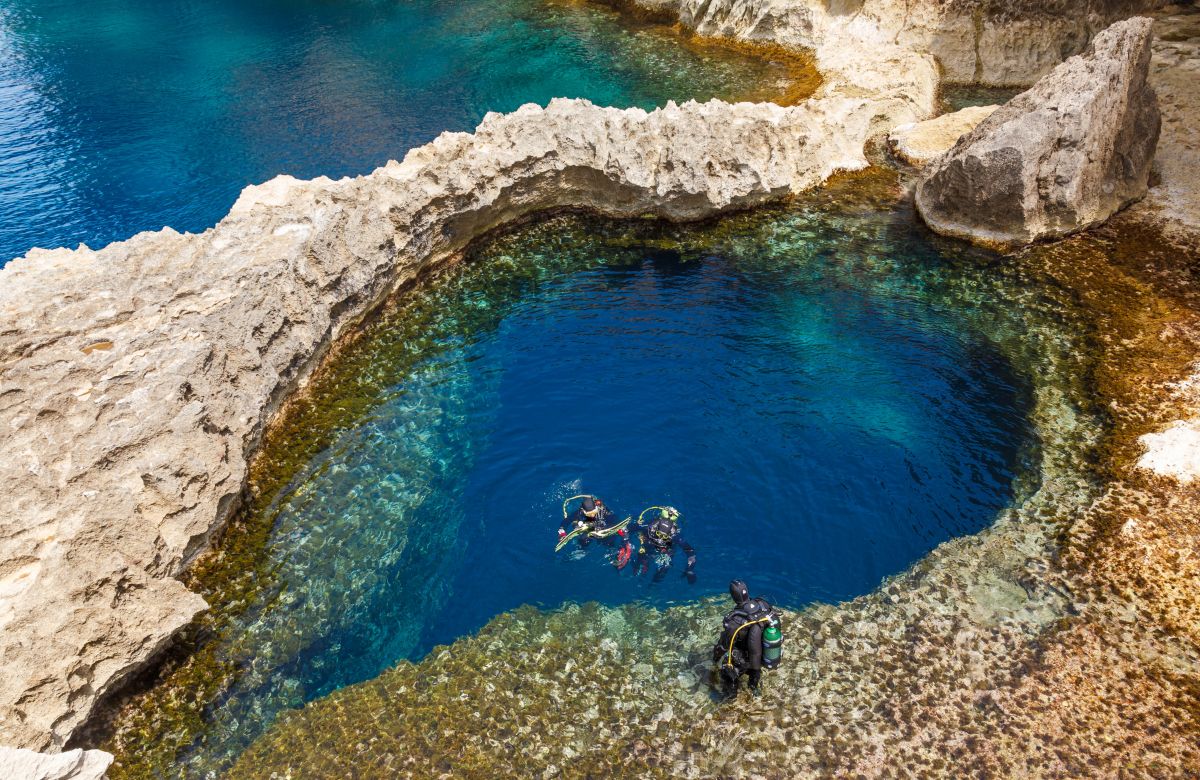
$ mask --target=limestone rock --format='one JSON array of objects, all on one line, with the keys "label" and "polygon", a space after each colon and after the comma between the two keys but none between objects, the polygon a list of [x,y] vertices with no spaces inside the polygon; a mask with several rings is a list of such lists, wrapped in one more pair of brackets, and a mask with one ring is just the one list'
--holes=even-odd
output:
[{"label": "limestone rock", "polygon": [[102,751],[77,749],[57,754],[43,754],[28,750],[0,747],[0,777],[10,780],[104,780],[109,765],[113,762],[113,756]]},{"label": "limestone rock", "polygon": [[1175,244],[1200,253],[1200,8],[1194,7],[1156,18],[1150,81],[1157,94],[1163,122],[1155,164],[1157,183],[1151,187],[1145,199],[1135,207],[1137,217],[1156,223]]},{"label": "limestone rock", "polygon": [[1169,477],[1187,485],[1200,476],[1200,420],[1180,421],[1175,422],[1163,431],[1143,435],[1139,440],[1145,449],[1138,461],[1138,467],[1162,476]]},{"label": "limestone rock", "polygon": [[993,113],[928,170],[916,189],[916,204],[923,218],[937,232],[989,243],[1011,244],[1064,235],[1094,226],[1145,194],[1160,125],[1156,96],[1147,79],[1150,56],[1151,22],[1143,17],[1118,23],[1097,36],[1089,53],[1069,59],[1030,89]]},{"label": "limestone rock", "polygon": [[896,156],[913,166],[923,166],[945,153],[964,135],[972,130],[999,107],[993,106],[970,107],[929,120],[897,126],[888,136],[889,147]]},{"label": "limestone rock", "polygon": [[[823,44],[835,40],[869,42],[875,46],[931,55],[937,59],[945,82],[1021,86],[1031,84],[1070,56],[1084,51],[1093,36],[1114,22],[1168,5],[1170,0],[608,0],[618,5],[633,4],[659,15],[672,13],[686,26],[702,34],[782,44],[819,50]],[[859,46],[850,50],[855,57],[871,59],[871,50]]]}]

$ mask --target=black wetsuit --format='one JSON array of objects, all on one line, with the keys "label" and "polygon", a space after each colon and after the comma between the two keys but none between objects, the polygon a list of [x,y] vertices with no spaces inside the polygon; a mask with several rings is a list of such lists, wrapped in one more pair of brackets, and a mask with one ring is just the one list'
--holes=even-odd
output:
[{"label": "black wetsuit", "polygon": [[665,578],[671,567],[676,546],[684,552],[687,557],[685,575],[690,583],[694,583],[696,579],[694,568],[696,561],[695,549],[683,539],[674,523],[671,523],[671,532],[669,538],[662,538],[650,532],[659,521],[655,521],[649,528],[638,529],[638,538],[637,561],[634,569],[638,575],[645,574],[649,567],[651,559],[665,555],[667,559],[660,565],[653,578],[653,582],[659,582]]},{"label": "black wetsuit", "polygon": [[[604,503],[597,503],[598,512],[595,517],[587,517],[581,507],[564,520],[560,526],[561,530],[566,533],[570,533],[581,523],[589,527],[591,531],[599,531],[619,522],[615,514]],[[620,531],[600,540],[610,547],[625,542],[625,531]],[[595,539],[588,534],[582,534],[578,539],[580,547],[586,547]]]},{"label": "black wetsuit", "polygon": [[767,620],[774,608],[762,598],[748,598],[724,617],[722,634],[713,650],[713,658],[718,667],[722,684],[726,693],[731,695],[736,693],[741,676],[747,675],[750,689],[757,691],[761,679],[763,664],[763,651],[762,634],[768,624]]}]

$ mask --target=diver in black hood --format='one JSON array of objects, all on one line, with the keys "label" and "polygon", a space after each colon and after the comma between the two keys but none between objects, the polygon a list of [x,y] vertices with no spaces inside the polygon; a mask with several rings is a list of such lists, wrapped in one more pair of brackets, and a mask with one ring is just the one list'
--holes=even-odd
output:
[{"label": "diver in black hood", "polygon": [[758,694],[763,667],[774,668],[779,665],[782,655],[782,621],[780,612],[764,599],[750,597],[747,585],[742,580],[733,580],[728,589],[736,607],[724,617],[722,634],[713,649],[713,656],[724,692],[728,697],[736,694],[742,674],[747,676],[750,690]]},{"label": "diver in black hood", "polygon": [[659,567],[653,578],[654,583],[662,581],[670,570],[677,545],[686,555],[686,568],[684,574],[690,584],[694,584],[696,580],[694,569],[696,561],[695,549],[682,538],[679,529],[680,512],[672,507],[651,507],[660,510],[659,515],[646,527],[640,528],[637,535],[638,543],[636,573],[641,576],[648,570],[651,558],[657,558]]}]

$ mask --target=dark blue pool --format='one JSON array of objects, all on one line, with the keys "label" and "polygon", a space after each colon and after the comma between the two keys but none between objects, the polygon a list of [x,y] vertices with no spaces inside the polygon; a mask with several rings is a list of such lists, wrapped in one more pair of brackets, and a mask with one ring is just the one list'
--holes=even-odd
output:
[{"label": "dark blue pool", "polygon": [[[228,696],[208,709],[212,725],[191,754],[198,767],[235,752],[279,712],[475,631],[500,612],[530,603],[552,609],[570,600],[661,605],[723,592],[735,576],[784,606],[863,595],[946,539],[982,530],[1012,500],[1014,478],[1037,446],[1027,419],[1031,390],[983,331],[969,296],[969,267],[941,256],[916,228],[886,212],[843,215],[808,211],[752,219],[733,243],[683,252],[610,223],[562,217],[485,245],[462,268],[410,295],[343,358],[357,373],[388,377],[375,402],[308,464],[271,509],[269,584],[217,645],[218,656],[242,669]],[[684,512],[683,534],[698,549],[697,582],[687,583],[681,564],[661,583],[612,568],[604,549],[553,551],[563,498],[581,492],[599,493],[623,518],[653,504],[672,504]]]}]

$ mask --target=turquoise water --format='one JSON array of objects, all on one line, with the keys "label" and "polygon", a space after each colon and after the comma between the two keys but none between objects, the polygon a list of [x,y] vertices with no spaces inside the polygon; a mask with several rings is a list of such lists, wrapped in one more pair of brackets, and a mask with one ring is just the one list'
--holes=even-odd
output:
[{"label": "turquoise water", "polygon": [[[374,399],[312,459],[270,509],[267,577],[250,608],[208,649],[239,670],[221,697],[206,707],[204,728],[185,755],[192,772],[224,767],[282,712],[475,631],[498,613],[529,603],[551,609],[571,600],[663,605],[723,592],[733,576],[788,607],[853,598],[917,560],[941,541],[985,528],[1007,504],[1036,444],[1027,419],[1031,390],[987,334],[1005,316],[967,297],[974,265],[940,255],[910,223],[884,211],[844,215],[808,210],[747,220],[724,237],[685,250],[659,228],[560,217],[478,248],[467,266],[407,297],[341,359],[347,371],[377,379]],[[651,504],[670,503],[684,512],[684,535],[699,551],[694,585],[682,577],[682,559],[663,582],[614,569],[606,549],[553,551],[562,499],[582,491],[598,493],[624,518]]]},{"label": "turquoise water", "polygon": [[535,0],[392,0],[218,0],[202,3],[179,0],[0,0],[0,265],[34,247],[99,246],[166,225],[189,232],[205,229],[224,216],[242,188],[285,172],[301,178],[363,174],[448,130],[470,130],[487,110],[509,111],[526,102],[546,103],[552,97],[584,97],[605,105],[650,107],[670,99],[734,97],[751,88],[770,87],[781,74],[776,66],[683,45],[658,28],[623,26],[615,13],[578,3]]}]

